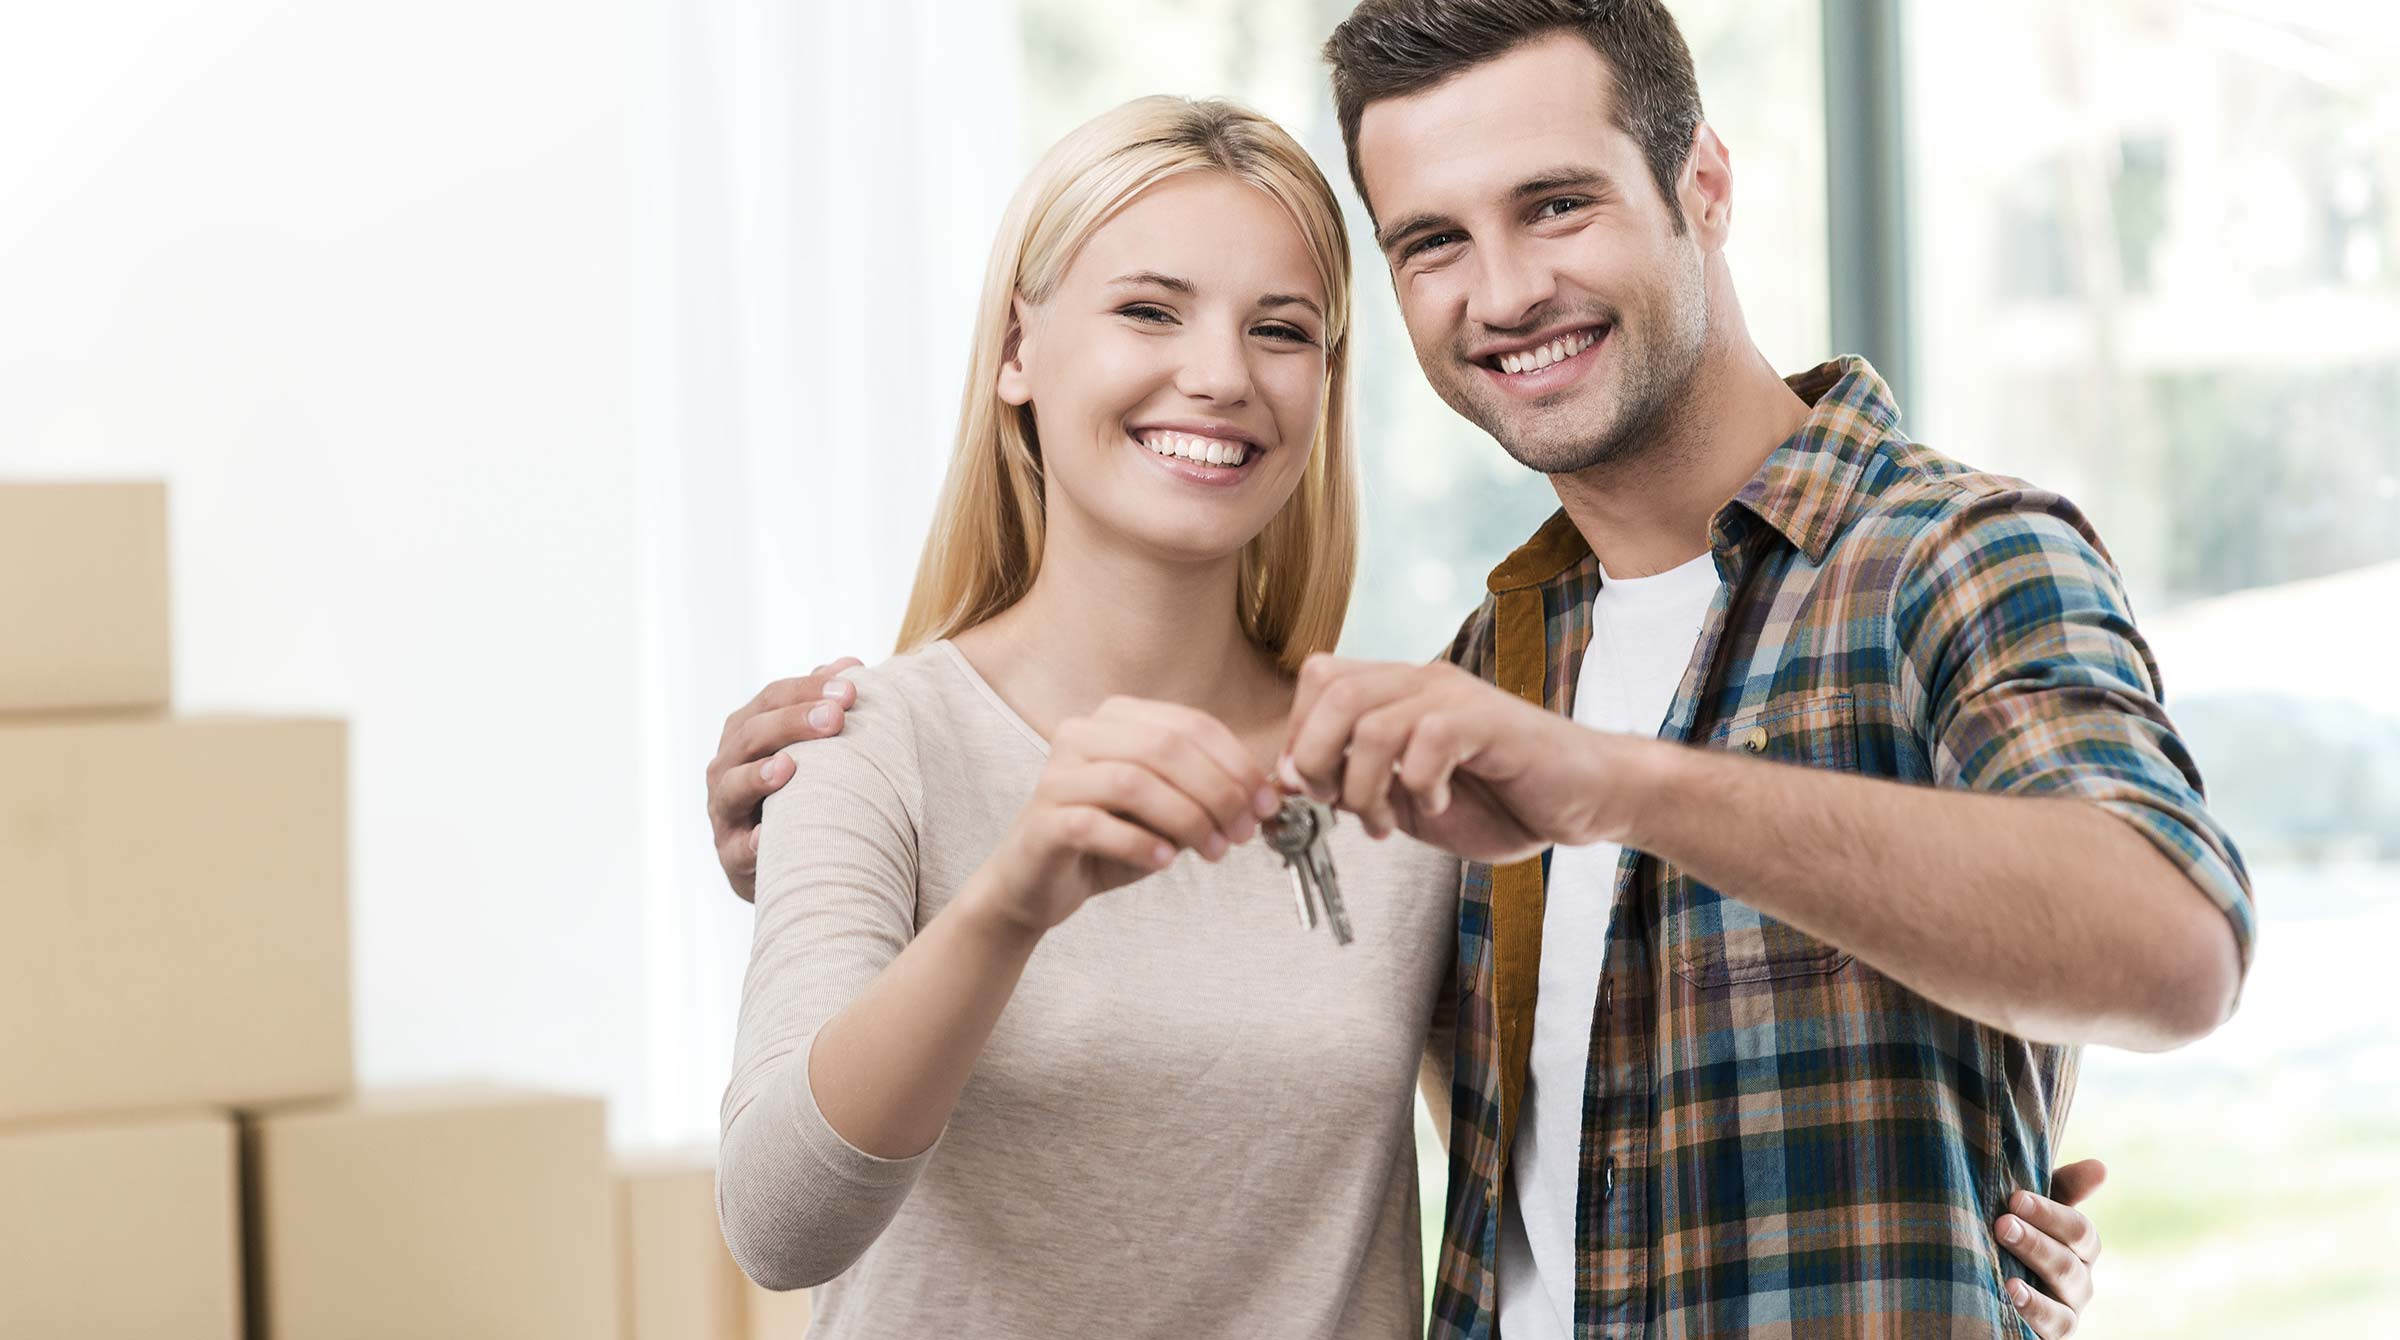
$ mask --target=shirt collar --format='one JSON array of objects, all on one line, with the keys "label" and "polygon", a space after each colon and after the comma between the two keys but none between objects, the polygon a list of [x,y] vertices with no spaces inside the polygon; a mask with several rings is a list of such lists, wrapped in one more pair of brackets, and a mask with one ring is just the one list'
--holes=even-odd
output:
[{"label": "shirt collar", "polygon": [[[1798,431],[1777,447],[1718,517],[1712,538],[1720,549],[1738,540],[1733,523],[1735,508],[1746,510],[1778,532],[1813,563],[1820,562],[1849,518],[1852,498],[1869,461],[1898,428],[1899,414],[1888,387],[1865,359],[1847,355],[1786,379],[1792,390],[1812,407]],[[1487,589],[1495,593],[1544,585],[1575,568],[1592,556],[1587,541],[1562,509],[1488,574]]]}]

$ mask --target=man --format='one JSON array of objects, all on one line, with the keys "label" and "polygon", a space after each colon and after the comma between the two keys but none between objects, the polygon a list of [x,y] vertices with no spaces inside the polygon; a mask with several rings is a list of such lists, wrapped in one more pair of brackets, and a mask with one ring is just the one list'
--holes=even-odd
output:
[{"label": "man", "polygon": [[[1444,661],[1429,667],[1312,662],[1294,716],[1285,777],[1384,830],[1400,828],[1471,858],[1460,905],[1459,1038],[1450,1132],[1450,1190],[1433,1328],[1441,1336],[1975,1335],[2064,1332],[2089,1280],[2060,1244],[2088,1249],[2088,1223],[2014,1189],[2046,1182],[2081,1042],[2166,1048],[2202,1035],[2229,1014],[2250,954],[2250,893],[2237,855],[2202,807],[2198,778],[2158,703],[2157,676],[2095,535],[2066,500],[1960,466],[1902,437],[1889,392],[1860,359],[1778,379],[1749,340],[1723,255],[1733,207],[1730,160],[1705,122],[1685,43],[1657,0],[1366,0],[1327,44],[1345,143],[1422,367],[1449,404],[1554,483],[1563,510],[1502,565]],[[735,718],[711,777],[722,855],[740,886],[744,813],[789,771],[754,763],[783,741],[837,729],[847,686]],[[2067,1286],[2065,1304],[2028,1290],[2014,1256]]]}]

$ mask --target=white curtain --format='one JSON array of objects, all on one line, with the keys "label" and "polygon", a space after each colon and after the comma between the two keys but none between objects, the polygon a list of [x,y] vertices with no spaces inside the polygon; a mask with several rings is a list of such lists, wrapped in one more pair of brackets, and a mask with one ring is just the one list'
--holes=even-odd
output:
[{"label": "white curtain", "polygon": [[643,728],[646,1007],[650,1140],[707,1138],[730,1064],[735,1007],[751,921],[718,872],[702,807],[703,772],[726,715],[765,683],[847,653],[872,663],[888,654],[947,453],[974,301],[992,230],[1024,163],[1017,128],[1017,7],[1005,1],[672,0],[649,8],[642,132],[640,327],[644,681],[652,687]]}]

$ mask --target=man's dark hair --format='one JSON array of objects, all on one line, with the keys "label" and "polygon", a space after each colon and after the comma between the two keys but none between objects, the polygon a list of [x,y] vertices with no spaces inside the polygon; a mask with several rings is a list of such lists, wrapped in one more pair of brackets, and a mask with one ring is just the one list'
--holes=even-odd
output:
[{"label": "man's dark hair", "polygon": [[1352,181],[1366,202],[1357,138],[1364,109],[1374,101],[1413,94],[1552,32],[1573,32],[1588,41],[1612,69],[1614,89],[1613,122],[1637,141],[1679,233],[1684,228],[1674,189],[1703,113],[1694,66],[1681,32],[1661,0],[1363,0],[1333,32],[1322,53],[1331,67],[1334,96]]}]

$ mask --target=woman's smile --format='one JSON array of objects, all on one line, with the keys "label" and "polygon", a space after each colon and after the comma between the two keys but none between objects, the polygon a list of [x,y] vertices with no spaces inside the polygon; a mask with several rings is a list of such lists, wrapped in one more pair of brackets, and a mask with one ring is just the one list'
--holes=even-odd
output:
[{"label": "woman's smile", "polygon": [[1240,483],[1251,473],[1250,468],[1269,453],[1244,431],[1216,425],[1177,425],[1134,428],[1128,431],[1128,441],[1169,474],[1190,483],[1222,487]]}]

